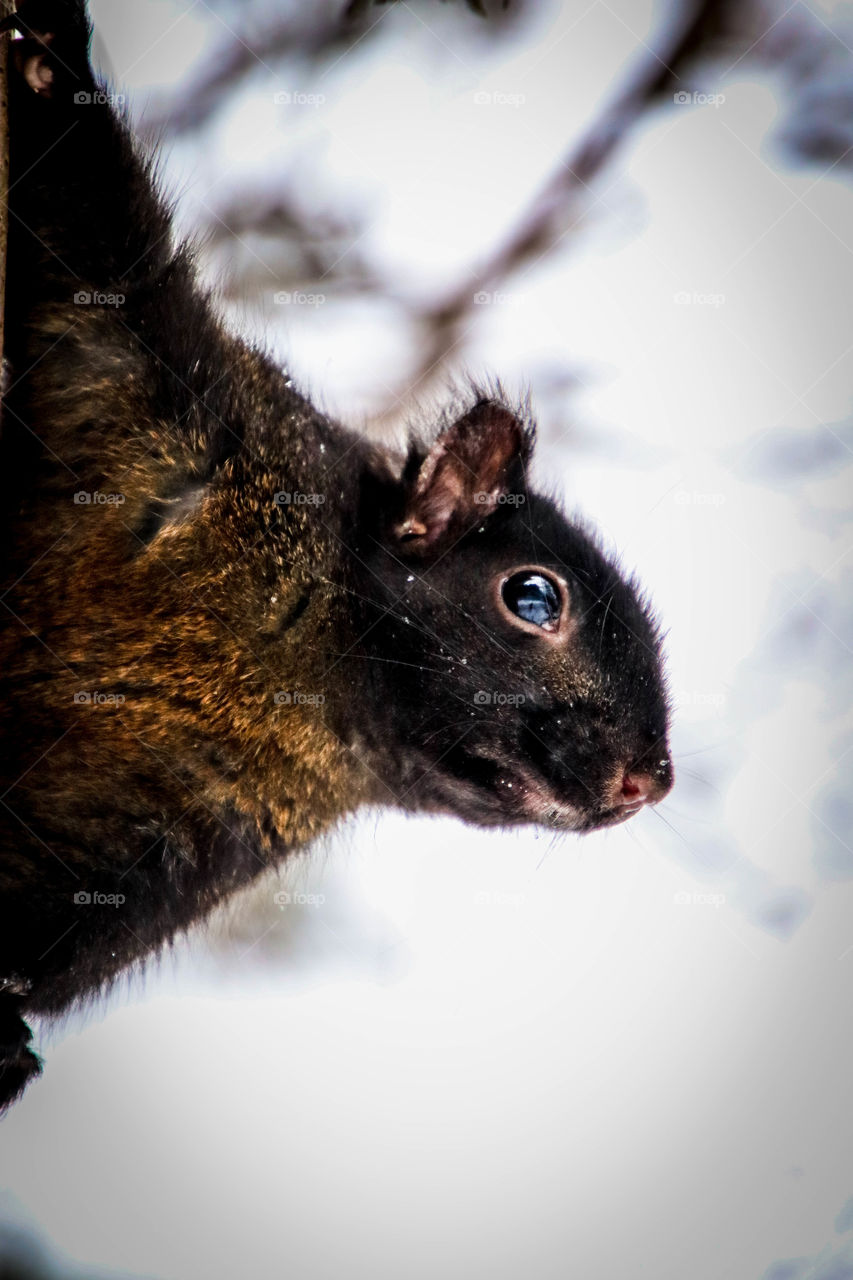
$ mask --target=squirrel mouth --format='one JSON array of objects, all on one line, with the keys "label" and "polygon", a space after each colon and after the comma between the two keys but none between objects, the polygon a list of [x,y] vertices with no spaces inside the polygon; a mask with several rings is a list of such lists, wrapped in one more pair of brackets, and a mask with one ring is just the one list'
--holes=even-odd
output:
[{"label": "squirrel mouth", "polygon": [[645,807],[641,802],[609,808],[592,804],[587,808],[571,803],[561,796],[551,783],[516,765],[513,778],[507,780],[504,785],[519,798],[518,804],[520,815],[518,821],[584,834],[595,830],[622,824]]},{"label": "squirrel mouth", "polygon": [[591,813],[566,800],[553,785],[530,769],[514,763],[509,767],[498,759],[489,756],[460,753],[453,770],[442,777],[443,801],[451,800],[453,811],[480,825],[497,826],[537,825],[560,830],[580,832],[590,830],[600,824]]},{"label": "squirrel mouth", "polygon": [[517,813],[516,821],[532,823],[553,828],[578,831],[587,829],[588,817],[576,806],[566,801],[543,779],[526,769],[514,766],[511,772],[501,770],[495,789],[510,810]]},{"label": "squirrel mouth", "polygon": [[489,827],[533,825],[561,831],[583,834],[623,823],[644,807],[642,803],[608,807],[590,795],[588,804],[578,804],[566,798],[557,785],[531,768],[514,762],[510,766],[492,756],[460,752],[454,759],[451,769],[430,771],[430,786],[421,793],[421,805],[427,809],[453,813],[475,824]]},{"label": "squirrel mouth", "polygon": [[523,766],[513,764],[510,770],[493,760],[495,773],[487,789],[499,801],[505,820],[513,824],[530,824],[582,834],[622,824],[645,808],[643,801],[611,807],[595,803],[594,797],[590,796],[590,804],[582,806],[567,800],[552,782]]}]

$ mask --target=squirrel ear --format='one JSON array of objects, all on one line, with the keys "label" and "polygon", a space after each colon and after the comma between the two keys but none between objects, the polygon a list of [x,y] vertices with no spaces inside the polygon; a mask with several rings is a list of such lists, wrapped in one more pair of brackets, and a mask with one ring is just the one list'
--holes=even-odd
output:
[{"label": "squirrel ear", "polygon": [[490,515],[513,483],[524,484],[524,467],[532,447],[532,434],[515,414],[499,402],[484,399],[441,433],[425,458],[418,464],[418,455],[411,455],[405,474],[412,477],[404,503],[403,518],[395,523],[392,532],[408,553],[424,554],[446,536],[459,537],[471,526]]}]

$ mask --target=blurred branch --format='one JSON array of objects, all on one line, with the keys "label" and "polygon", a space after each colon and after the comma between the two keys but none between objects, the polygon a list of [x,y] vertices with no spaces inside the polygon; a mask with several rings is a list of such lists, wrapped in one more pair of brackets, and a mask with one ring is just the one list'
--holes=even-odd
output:
[{"label": "blurred branch", "polygon": [[319,7],[308,6],[297,8],[284,20],[280,14],[252,26],[243,14],[239,34],[230,28],[216,53],[212,55],[195,80],[185,87],[179,101],[171,102],[158,113],[149,111],[148,127],[155,135],[167,125],[170,134],[175,135],[196,129],[203,125],[230,94],[236,91],[242,81],[261,68],[274,75],[275,65],[293,54],[308,62],[343,54],[364,39],[381,20],[364,13],[349,16],[347,12],[327,18]]},{"label": "blurred branch", "polygon": [[592,185],[643,115],[682,84],[682,78],[699,59],[711,56],[727,42],[738,43],[737,36],[743,34],[743,10],[732,0],[691,0],[683,5],[665,46],[657,52],[651,51],[630,85],[598,120],[576,150],[563,161],[555,174],[533,200],[505,242],[478,267],[475,290],[467,282],[435,306],[415,317],[421,331],[419,365],[379,417],[379,423],[396,418],[399,403],[406,397],[424,393],[438,375],[452,351],[461,343],[473,317],[475,292],[492,290],[513,274],[536,263],[580,225]]},{"label": "blurred branch", "polygon": [[[228,31],[219,49],[194,81],[184,88],[180,100],[148,111],[147,129],[154,138],[166,127],[172,136],[199,128],[208,120],[229,94],[235,92],[241,81],[262,68],[277,79],[276,66],[289,57],[296,57],[303,63],[333,62],[375,35],[396,0],[353,0],[344,8],[329,15],[321,4],[295,5],[287,16],[263,14],[259,19],[249,4],[239,13],[239,30],[234,30],[221,18]],[[481,16],[496,21],[510,8],[509,0],[493,0],[500,8],[493,14],[481,0],[462,0],[465,6]],[[522,0],[514,0],[516,13],[524,7]],[[407,7],[412,7],[412,0],[406,0]]]},{"label": "blurred branch", "polygon": [[[405,0],[351,0],[346,12],[348,16],[352,17],[363,14],[373,6],[405,2]],[[489,17],[491,12],[483,0],[461,0],[473,12],[483,17]],[[497,0],[503,10],[508,10],[511,4],[511,0]],[[441,0],[443,4],[449,0]]]},{"label": "blurred branch", "polygon": [[[717,57],[728,55],[717,75],[736,73],[747,57],[781,69],[789,82],[799,86],[801,104],[789,131],[799,154],[848,165],[853,135],[848,107],[853,104],[849,46],[825,24],[817,39],[814,14],[808,19],[795,8],[780,17],[770,0],[673,0],[654,48],[647,45],[624,86],[538,192],[501,243],[489,253],[463,281],[433,303],[414,302],[355,249],[365,232],[358,219],[310,206],[323,188],[323,174],[312,180],[310,155],[300,162],[284,196],[277,191],[241,197],[213,214],[207,241],[216,249],[230,251],[236,268],[231,274],[239,291],[302,287],[337,292],[370,292],[396,305],[411,330],[415,355],[408,372],[390,392],[376,425],[394,420],[405,397],[423,395],[444,373],[448,360],[457,357],[476,316],[476,294],[501,289],[508,280],[572,244],[594,201],[602,174],[647,114],[688,86]],[[281,61],[314,62],[318,78],[355,46],[372,39],[398,0],[353,0],[341,9],[330,0],[274,15],[249,3],[239,11],[221,0],[209,1],[237,26],[219,52],[169,113],[169,133],[200,126],[259,64],[272,76],[285,76]],[[490,23],[468,22],[467,32],[498,29],[529,9],[525,0],[456,0],[456,10],[489,11]],[[406,0],[405,9],[415,8],[419,0]]]},{"label": "blurred branch", "polygon": [[[204,243],[211,249],[233,249],[236,240],[263,271],[258,284],[262,291],[285,288],[323,286],[339,290],[384,292],[383,285],[366,261],[352,249],[365,230],[353,217],[305,208],[297,200],[284,193],[271,195],[242,193],[240,197],[221,209],[205,230]],[[253,285],[244,270],[236,273],[235,288],[242,296]]]},{"label": "blurred branch", "polygon": [[[832,168],[853,169],[853,12],[840,6],[836,12],[825,18],[805,6],[797,6],[784,23],[767,22],[767,32],[757,43],[751,55],[757,60],[780,70],[787,84],[791,101],[781,132],[781,140],[798,158]],[[769,19],[771,6],[767,3],[764,7]]]}]

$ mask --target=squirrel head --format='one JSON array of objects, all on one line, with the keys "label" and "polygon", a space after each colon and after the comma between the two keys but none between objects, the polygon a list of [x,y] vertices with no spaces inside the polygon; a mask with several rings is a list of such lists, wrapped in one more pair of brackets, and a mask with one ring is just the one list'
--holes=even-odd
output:
[{"label": "squirrel head", "polygon": [[534,429],[500,400],[484,397],[440,431],[430,447],[414,441],[398,475],[372,471],[364,481],[351,571],[359,583],[354,598],[364,601],[353,657],[363,657],[358,678],[372,685],[371,703],[379,713],[372,736],[359,724],[359,735],[371,743],[373,766],[401,807],[449,812],[481,825],[544,824],[581,832],[616,823],[665,796],[673,783],[668,741],[668,709],[658,629],[645,599],[581,524],[567,520],[552,500],[529,489],[528,468],[534,442]]}]

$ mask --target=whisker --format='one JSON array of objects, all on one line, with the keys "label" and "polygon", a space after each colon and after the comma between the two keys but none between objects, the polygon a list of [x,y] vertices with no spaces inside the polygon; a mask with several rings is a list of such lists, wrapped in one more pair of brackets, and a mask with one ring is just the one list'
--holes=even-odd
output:
[{"label": "whisker", "polygon": [[658,818],[686,847],[693,857],[699,857],[688,841],[678,829],[661,813],[659,808],[656,807],[651,810],[654,816]]},{"label": "whisker", "polygon": [[706,787],[717,795],[722,797],[722,791],[717,785],[696,771],[688,769],[680,769],[680,773],[685,776]]},{"label": "whisker", "polygon": [[721,749],[736,739],[734,734],[717,743],[712,743],[692,751],[679,753],[673,756],[673,761],[678,761]]}]

